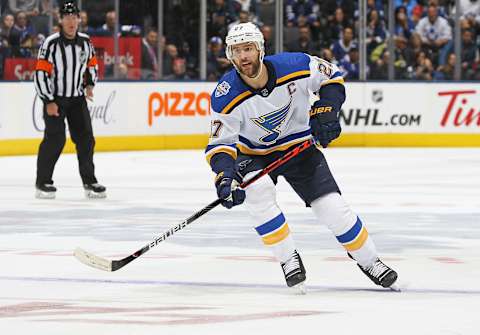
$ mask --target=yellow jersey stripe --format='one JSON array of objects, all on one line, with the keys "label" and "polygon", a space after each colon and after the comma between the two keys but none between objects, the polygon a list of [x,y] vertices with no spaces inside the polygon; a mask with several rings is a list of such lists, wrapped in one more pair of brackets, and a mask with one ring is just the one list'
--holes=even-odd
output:
[{"label": "yellow jersey stripe", "polygon": [[253,93],[249,91],[245,91],[232,100],[227,106],[225,106],[221,112],[221,114],[225,114],[229,113],[231,109],[233,109],[234,106],[243,99],[248,97],[253,94]]},{"label": "yellow jersey stripe", "polygon": [[345,82],[343,77],[337,77],[326,81],[321,84],[321,86],[323,86],[329,84],[335,83],[344,84],[344,82]]},{"label": "yellow jersey stripe", "polygon": [[310,71],[308,70],[302,70],[304,71],[299,71],[291,73],[287,75],[277,79],[276,84],[281,84],[281,83],[293,78],[296,77],[308,75],[310,75]]},{"label": "yellow jersey stripe", "polygon": [[289,234],[290,232],[289,227],[287,223],[284,223],[281,228],[272,233],[262,237],[262,239],[265,245],[272,245],[280,242],[286,238]]},{"label": "yellow jersey stripe", "polygon": [[346,244],[344,244],[344,248],[348,251],[354,251],[360,249],[364,244],[368,237],[368,233],[366,229],[363,227],[361,232],[353,242]]},{"label": "yellow jersey stripe", "polygon": [[238,143],[237,146],[241,153],[251,155],[265,155],[275,151],[281,151],[286,150],[292,146],[302,142],[311,136],[309,135],[304,137],[296,139],[281,145],[266,149],[252,149],[241,143]]}]

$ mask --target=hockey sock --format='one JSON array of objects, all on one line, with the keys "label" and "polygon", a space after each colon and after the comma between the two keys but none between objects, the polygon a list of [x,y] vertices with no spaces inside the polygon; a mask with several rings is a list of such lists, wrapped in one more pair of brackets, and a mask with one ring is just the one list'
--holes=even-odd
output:
[{"label": "hockey sock", "polygon": [[313,201],[311,205],[314,212],[319,221],[326,224],[335,236],[337,240],[358,263],[363,266],[369,266],[378,258],[375,246],[364,225],[358,216],[353,213],[339,193],[330,193]]},{"label": "hockey sock", "polygon": [[281,262],[286,262],[290,258],[292,254],[295,249],[294,243],[290,233],[289,227],[284,216],[281,212],[280,214],[263,224],[256,227],[255,229],[262,239],[263,243],[267,246],[271,248],[276,258]]}]

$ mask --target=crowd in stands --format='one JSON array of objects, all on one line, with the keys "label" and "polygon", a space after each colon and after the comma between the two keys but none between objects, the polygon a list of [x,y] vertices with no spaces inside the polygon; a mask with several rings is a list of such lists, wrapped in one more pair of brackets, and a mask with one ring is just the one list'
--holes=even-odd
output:
[{"label": "crowd in stands", "polygon": [[[461,39],[461,80],[480,80],[480,0],[460,0],[460,8],[455,8],[455,0],[395,0],[394,57],[395,80],[453,80],[456,58],[454,51],[454,20],[457,9],[460,15]],[[140,79],[186,80],[199,78],[199,5],[198,1],[174,0],[164,1],[164,36],[159,37],[157,31],[157,0],[139,0],[135,1],[121,1],[119,36],[133,36],[141,39],[141,60]],[[358,46],[359,12],[357,0],[284,0],[284,50],[304,52],[321,57],[339,65],[347,79],[354,80],[359,78],[359,50]],[[207,0],[207,80],[218,80],[231,66],[225,55],[225,38],[229,28],[236,23],[251,21],[259,26],[265,37],[265,48],[267,56],[275,52],[275,0]],[[3,66],[5,58],[35,58],[39,46],[50,33],[58,30],[58,0],[0,0],[0,79],[3,78]],[[384,80],[388,78],[388,63],[391,58],[387,44],[390,35],[387,26],[388,1],[367,0],[367,79]],[[83,0],[82,6],[80,31],[93,36],[114,36],[116,16],[112,0],[99,1]],[[128,63],[120,63],[118,69],[117,78],[129,79]],[[163,77],[158,79],[158,47],[160,43],[163,51],[161,62]],[[113,72],[106,69],[105,77],[113,76]]]}]

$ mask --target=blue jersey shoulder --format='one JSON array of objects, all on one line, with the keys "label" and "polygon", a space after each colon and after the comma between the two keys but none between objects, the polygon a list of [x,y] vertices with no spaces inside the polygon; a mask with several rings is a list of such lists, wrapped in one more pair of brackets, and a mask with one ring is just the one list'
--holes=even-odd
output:
[{"label": "blue jersey shoulder", "polygon": [[310,62],[310,58],[307,54],[298,52],[292,53],[286,52],[264,57],[265,59],[271,62],[274,66],[277,78],[281,78],[290,75],[294,73],[305,71],[311,71],[309,66]]},{"label": "blue jersey shoulder", "polygon": [[215,89],[211,95],[211,105],[214,112],[227,114],[231,110],[234,104],[239,100],[248,95],[251,95],[251,93],[244,83],[241,81],[236,73],[236,69],[233,69],[223,75],[219,81]]}]

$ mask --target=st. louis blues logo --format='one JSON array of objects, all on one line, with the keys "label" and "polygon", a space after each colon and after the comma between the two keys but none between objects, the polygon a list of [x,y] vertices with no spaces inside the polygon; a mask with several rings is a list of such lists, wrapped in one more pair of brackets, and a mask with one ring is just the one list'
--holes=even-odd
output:
[{"label": "st. louis blues logo", "polygon": [[251,120],[257,125],[269,133],[259,139],[261,142],[268,143],[274,142],[277,139],[281,132],[280,129],[282,125],[285,121],[287,117],[291,106],[292,101],[291,97],[287,105],[273,112],[263,115],[258,118],[252,118]]}]

